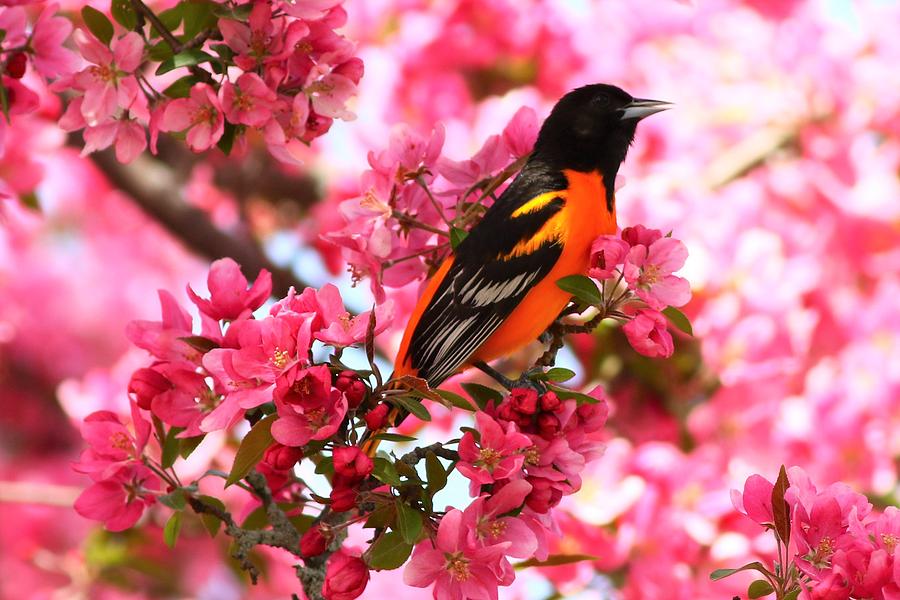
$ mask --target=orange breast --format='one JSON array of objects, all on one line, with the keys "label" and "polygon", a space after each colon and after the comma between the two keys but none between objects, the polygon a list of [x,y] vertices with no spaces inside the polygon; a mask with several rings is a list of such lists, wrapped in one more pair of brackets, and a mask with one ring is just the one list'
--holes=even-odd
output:
[{"label": "orange breast", "polygon": [[600,235],[615,233],[617,228],[615,211],[607,211],[605,188],[599,173],[588,173],[566,170],[565,174],[569,183],[565,206],[555,218],[565,219],[561,228],[564,245],[562,253],[554,267],[546,277],[533,287],[507,319],[467,362],[487,361],[507,355],[537,339],[567,305],[571,296],[557,287],[556,281],[565,276],[586,273],[589,263],[591,243]]}]

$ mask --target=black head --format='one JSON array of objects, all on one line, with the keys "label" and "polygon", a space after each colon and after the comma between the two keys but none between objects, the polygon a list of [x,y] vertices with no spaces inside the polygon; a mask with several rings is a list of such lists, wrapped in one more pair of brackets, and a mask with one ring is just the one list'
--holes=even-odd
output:
[{"label": "black head", "polygon": [[602,173],[607,190],[611,194],[618,169],[634,139],[637,123],[645,117],[668,108],[670,103],[654,100],[636,99],[618,87],[604,84],[592,84],[575,89],[559,100],[542,126],[536,143],[533,157],[552,164],[555,168],[576,170],[585,172],[598,170]]}]

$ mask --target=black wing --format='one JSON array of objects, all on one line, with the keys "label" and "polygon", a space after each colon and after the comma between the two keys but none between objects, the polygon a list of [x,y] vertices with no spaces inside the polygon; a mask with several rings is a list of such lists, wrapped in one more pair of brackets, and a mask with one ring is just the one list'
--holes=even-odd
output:
[{"label": "black wing", "polygon": [[456,249],[454,262],[423,313],[411,338],[408,352],[411,366],[432,385],[437,385],[455,372],[488,338],[510,314],[533,286],[551,270],[562,252],[562,243],[551,237],[525,253],[512,254],[516,246],[533,238],[554,214],[562,210],[565,204],[564,194],[551,198],[537,209],[512,217],[514,211],[536,196],[564,189],[568,183],[560,172],[557,176],[537,175],[526,168],[487,212],[482,220]]}]

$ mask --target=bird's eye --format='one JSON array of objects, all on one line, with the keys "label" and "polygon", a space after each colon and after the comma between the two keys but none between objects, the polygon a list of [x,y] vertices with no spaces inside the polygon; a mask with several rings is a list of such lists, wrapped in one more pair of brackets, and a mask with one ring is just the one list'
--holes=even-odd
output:
[{"label": "bird's eye", "polygon": [[601,93],[593,97],[591,102],[595,106],[602,108],[609,106],[611,100],[609,95],[605,93]]}]

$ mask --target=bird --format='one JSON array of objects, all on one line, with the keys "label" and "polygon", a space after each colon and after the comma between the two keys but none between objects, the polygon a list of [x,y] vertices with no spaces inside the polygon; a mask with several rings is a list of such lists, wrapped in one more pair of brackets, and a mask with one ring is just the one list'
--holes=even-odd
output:
[{"label": "bird", "polygon": [[[553,323],[571,300],[571,294],[559,288],[555,282],[564,277],[588,272],[591,245],[598,236],[617,232],[615,188],[616,175],[634,139],[638,121],[671,107],[669,102],[633,97],[617,86],[599,83],[573,89],[559,100],[541,126],[533,149],[522,169],[436,271],[425,288],[410,317],[395,360],[393,380],[409,375],[424,379],[432,388],[469,366],[487,367],[487,362],[508,355],[535,340]],[[396,426],[403,416],[395,409],[387,422]]]}]

